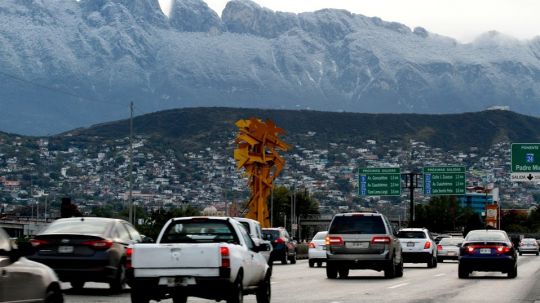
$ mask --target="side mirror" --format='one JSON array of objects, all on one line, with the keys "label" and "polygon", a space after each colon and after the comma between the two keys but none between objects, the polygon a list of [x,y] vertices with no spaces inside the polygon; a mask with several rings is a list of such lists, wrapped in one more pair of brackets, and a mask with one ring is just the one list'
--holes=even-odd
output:
[{"label": "side mirror", "polygon": [[256,247],[256,251],[258,252],[269,251],[271,250],[271,246],[267,243],[261,243],[257,246]]},{"label": "side mirror", "polygon": [[148,236],[141,235],[142,241],[142,243],[154,243],[154,240],[150,237],[146,237]]}]

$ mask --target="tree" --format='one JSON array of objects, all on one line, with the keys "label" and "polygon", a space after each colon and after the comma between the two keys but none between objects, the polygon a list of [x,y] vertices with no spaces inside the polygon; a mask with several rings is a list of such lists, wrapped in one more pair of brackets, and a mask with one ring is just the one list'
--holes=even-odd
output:
[{"label": "tree", "polygon": [[[274,188],[273,199],[273,216],[274,214],[273,226],[279,226],[290,227],[291,205],[291,200],[294,194],[290,190],[282,186],[278,186]],[[311,196],[310,196],[306,190],[296,192],[296,210],[295,215],[297,218],[311,214],[319,214],[319,202]],[[271,210],[271,198],[270,196],[267,202],[269,210]],[[285,218],[287,218],[287,223],[286,225]]]},{"label": "tree", "polygon": [[196,216],[200,215],[199,210],[193,207],[189,206],[185,208],[177,208],[167,211],[161,209],[156,211],[153,211],[142,225],[137,225],[139,232],[155,240],[159,234],[162,228],[169,219],[179,217],[185,217]]}]

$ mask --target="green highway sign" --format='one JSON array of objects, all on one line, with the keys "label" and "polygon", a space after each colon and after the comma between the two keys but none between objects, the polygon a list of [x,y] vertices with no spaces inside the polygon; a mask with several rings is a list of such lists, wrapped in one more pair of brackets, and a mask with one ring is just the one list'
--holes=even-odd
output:
[{"label": "green highway sign", "polygon": [[364,196],[399,196],[401,193],[401,173],[400,168],[365,168],[359,170],[359,195]]},{"label": "green highway sign", "polygon": [[423,167],[424,185],[424,195],[461,195],[465,194],[465,189],[466,185],[465,178],[465,167],[457,166],[445,166],[441,167]]},{"label": "green highway sign", "polygon": [[516,182],[540,182],[540,143],[514,143],[511,147],[511,181]]}]

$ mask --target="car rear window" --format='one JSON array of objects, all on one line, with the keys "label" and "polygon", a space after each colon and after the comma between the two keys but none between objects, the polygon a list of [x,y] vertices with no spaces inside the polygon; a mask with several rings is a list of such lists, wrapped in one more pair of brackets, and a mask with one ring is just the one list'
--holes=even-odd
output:
[{"label": "car rear window", "polygon": [[381,216],[366,216],[359,215],[355,216],[336,216],[333,220],[330,227],[329,232],[331,234],[386,234],[386,230]]},{"label": "car rear window", "polygon": [[535,244],[536,242],[536,240],[534,239],[523,239],[521,242],[525,244]]},{"label": "car rear window", "polygon": [[108,222],[101,220],[89,220],[76,220],[60,221],[56,221],[52,223],[47,227],[43,230],[42,234],[82,234],[103,235],[109,226]]},{"label": "car rear window", "polygon": [[220,243],[224,242],[229,243],[239,243],[238,239],[231,226],[226,222],[219,220],[205,220],[201,221],[197,220],[179,220],[181,221],[176,221],[170,224],[164,234],[161,240],[162,243]]},{"label": "car rear window", "polygon": [[274,240],[280,237],[280,233],[279,230],[262,230],[263,238],[266,240]]},{"label": "car rear window", "polygon": [[457,245],[462,243],[464,239],[462,238],[444,238],[438,243],[441,245]]},{"label": "car rear window", "polygon": [[466,240],[469,241],[508,241],[507,237],[503,233],[499,232],[487,232],[480,231],[476,232],[471,232],[467,235]]},{"label": "car rear window", "polygon": [[327,232],[321,232],[317,233],[314,237],[313,240],[320,240],[325,239],[325,238],[327,234]]},{"label": "car rear window", "polygon": [[421,231],[399,231],[397,236],[399,237],[397,238],[407,238],[412,239],[410,238],[421,239],[425,239],[426,237],[425,233]]}]

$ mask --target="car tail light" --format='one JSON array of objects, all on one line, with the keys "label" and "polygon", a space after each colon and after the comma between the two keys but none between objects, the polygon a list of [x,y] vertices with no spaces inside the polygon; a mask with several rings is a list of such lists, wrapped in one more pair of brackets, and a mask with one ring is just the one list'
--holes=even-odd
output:
[{"label": "car tail light", "polygon": [[227,247],[220,247],[221,263],[221,267],[224,268],[230,268],[229,248]]},{"label": "car tail light", "polygon": [[308,246],[310,248],[316,248],[315,244],[312,242],[310,242]]},{"label": "car tail light", "polygon": [[431,242],[430,241],[426,241],[424,247],[424,249],[429,249],[431,246]]},{"label": "car tail light", "polygon": [[437,245],[437,250],[439,251],[443,250],[443,246],[441,245]]},{"label": "car tail light", "polygon": [[274,243],[279,244],[285,244],[285,240],[282,238],[277,238],[274,242]]},{"label": "car tail light", "polygon": [[329,246],[340,246],[344,245],[344,241],[343,241],[342,237],[336,236],[327,236],[326,239],[326,245]]},{"label": "car tail light", "polygon": [[104,250],[108,249],[113,246],[113,241],[111,240],[94,240],[90,241],[86,241],[79,244],[84,245],[86,245],[91,247],[97,250]]},{"label": "car tail light", "polygon": [[382,236],[374,236],[373,238],[372,236],[371,244],[387,244],[391,243],[391,239],[390,237]]},{"label": "car tail light", "polygon": [[473,246],[467,246],[466,245],[465,250],[468,254],[470,254],[474,253],[475,249],[475,247]]},{"label": "car tail light", "polygon": [[132,259],[133,249],[132,247],[128,247],[126,250],[126,260],[125,264],[127,269],[133,268],[132,267]]},{"label": "car tail light", "polygon": [[497,253],[501,254],[508,253],[511,249],[510,247],[504,246],[497,246],[496,249]]},{"label": "car tail light", "polygon": [[31,239],[30,241],[32,246],[35,247],[37,247],[48,244],[49,242],[48,240],[36,239]]}]

